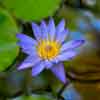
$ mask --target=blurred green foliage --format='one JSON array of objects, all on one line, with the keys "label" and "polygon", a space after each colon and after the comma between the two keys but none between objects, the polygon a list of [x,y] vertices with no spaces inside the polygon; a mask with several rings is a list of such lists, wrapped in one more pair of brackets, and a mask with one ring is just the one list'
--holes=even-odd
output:
[{"label": "blurred green foliage", "polygon": [[18,54],[18,46],[16,44],[17,39],[16,38],[16,34],[18,31],[18,27],[17,27],[15,22],[13,18],[10,16],[8,12],[0,8],[0,71],[2,71],[6,69],[8,66],[9,68],[10,63],[11,65],[12,63]]},{"label": "blurred green foliage", "polygon": [[59,5],[61,1],[62,0],[25,0],[27,1],[23,0],[6,0],[2,1],[2,2],[7,9],[15,16],[18,18],[23,19],[21,20],[33,21],[31,20],[37,21],[35,20],[39,21],[43,19],[41,18],[46,18],[48,16],[52,16],[53,14],[59,6]]},{"label": "blurred green foliage", "polygon": [[7,99],[10,100],[57,100],[55,99],[50,95],[49,94],[43,95],[38,95],[34,94],[31,96],[32,95],[28,96],[22,96],[12,99]]}]

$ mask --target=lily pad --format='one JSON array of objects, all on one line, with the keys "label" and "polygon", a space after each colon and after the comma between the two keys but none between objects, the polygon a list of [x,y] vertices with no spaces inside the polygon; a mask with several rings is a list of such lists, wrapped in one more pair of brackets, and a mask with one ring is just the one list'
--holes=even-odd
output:
[{"label": "lily pad", "polygon": [[10,16],[8,12],[2,9],[0,9],[0,71],[4,71],[11,63],[12,65],[12,63],[16,57],[18,53],[18,48],[16,44],[17,39],[16,38],[16,34],[18,30],[17,26],[16,26],[15,22],[11,16]]},{"label": "lily pad", "polygon": [[52,15],[56,10],[59,6],[61,0],[4,0],[3,2],[7,9],[9,9],[9,11],[11,11],[13,15],[14,15],[18,18],[22,18],[21,19],[30,21],[31,20],[41,20],[41,19]]},{"label": "lily pad", "polygon": [[10,100],[57,100],[55,99],[50,95],[46,94],[44,95],[42,95],[32,94],[34,95],[26,96],[22,96],[12,99],[7,99]]}]

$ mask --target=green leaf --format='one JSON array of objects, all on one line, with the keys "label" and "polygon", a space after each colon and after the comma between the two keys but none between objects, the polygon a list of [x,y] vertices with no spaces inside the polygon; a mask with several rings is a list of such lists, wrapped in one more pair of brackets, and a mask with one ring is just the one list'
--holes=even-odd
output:
[{"label": "green leaf", "polygon": [[12,99],[7,99],[10,100],[57,100],[55,99],[50,95],[47,94],[43,95],[38,95],[34,94],[31,96],[22,96]]},{"label": "green leaf", "polygon": [[24,20],[29,20],[27,21],[32,20],[41,20],[43,18],[50,16],[55,12],[59,5],[61,0],[4,0],[3,2],[7,9],[9,9],[9,11],[11,11],[14,16],[15,14],[15,16]]},{"label": "green leaf", "polygon": [[17,30],[18,30],[16,25],[13,19],[8,13],[9,12],[4,11],[6,10],[0,9],[0,71],[2,71],[6,69],[11,63],[12,65],[12,63],[16,57],[18,53],[18,47],[16,45],[16,40],[17,42],[16,37]]}]

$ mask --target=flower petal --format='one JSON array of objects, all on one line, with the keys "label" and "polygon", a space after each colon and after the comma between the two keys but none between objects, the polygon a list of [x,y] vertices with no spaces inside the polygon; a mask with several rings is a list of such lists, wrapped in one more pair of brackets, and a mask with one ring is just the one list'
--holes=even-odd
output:
[{"label": "flower petal", "polygon": [[42,36],[40,27],[36,24],[32,22],[32,29],[34,33],[35,38],[39,41],[40,40]]},{"label": "flower petal", "polygon": [[[24,69],[29,68],[40,62],[42,60],[36,55],[32,55],[28,56],[18,68],[18,70],[20,70]],[[34,60],[34,58],[35,58],[35,59]]]},{"label": "flower petal", "polygon": [[60,61],[64,61],[72,59],[75,55],[76,56],[77,53],[75,52],[77,51],[71,50],[64,52],[59,55],[55,58],[55,61],[56,63]]},{"label": "flower petal", "polygon": [[57,33],[57,35],[56,40],[61,43],[64,42],[68,34],[68,30],[66,29],[64,29],[61,33]]},{"label": "flower petal", "polygon": [[20,33],[15,36],[22,42],[27,43],[33,45],[33,46],[37,44],[36,40],[35,40],[32,38],[24,34]]},{"label": "flower petal", "polygon": [[84,42],[84,40],[74,40],[67,42],[63,44],[60,51],[63,52],[67,50],[76,48],[83,44]]},{"label": "flower petal", "polygon": [[61,33],[64,29],[65,25],[65,21],[66,20],[62,19],[56,28],[56,32],[57,34],[61,34]]},{"label": "flower petal", "polygon": [[55,26],[53,18],[51,18],[48,25],[48,32],[50,35],[50,39],[53,40],[54,40],[55,36]]},{"label": "flower petal", "polygon": [[32,67],[32,76],[36,76],[37,75],[42,71],[44,70],[45,66],[44,67],[44,62],[41,61],[41,62],[36,65]]},{"label": "flower petal", "polygon": [[21,42],[16,43],[21,47],[23,52],[29,55],[37,53],[36,52],[36,47],[27,43]]},{"label": "flower petal", "polygon": [[41,21],[41,26],[40,24],[42,35],[42,39],[48,39],[48,31],[45,21]]},{"label": "flower petal", "polygon": [[60,63],[56,65],[52,67],[51,66],[51,70],[54,74],[61,82],[66,83],[67,79],[66,81],[66,75],[64,69],[64,67],[62,63]]},{"label": "flower petal", "polygon": [[45,65],[47,69],[51,68],[53,64],[51,61],[47,60],[43,61],[45,62]]}]

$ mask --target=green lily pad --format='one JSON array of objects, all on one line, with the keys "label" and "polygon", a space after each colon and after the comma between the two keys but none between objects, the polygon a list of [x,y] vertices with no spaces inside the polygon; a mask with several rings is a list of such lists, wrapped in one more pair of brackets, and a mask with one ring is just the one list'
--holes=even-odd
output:
[{"label": "green lily pad", "polygon": [[4,0],[3,2],[7,9],[9,9],[12,13],[14,15],[18,18],[20,18],[24,20],[29,20],[27,21],[32,20],[41,20],[41,19],[46,17],[49,16],[50,16],[55,12],[59,5],[61,0]]},{"label": "green lily pad", "polygon": [[9,13],[2,9],[0,9],[0,71],[4,71],[11,63],[12,65],[12,63],[16,57],[18,53],[18,48],[16,44],[17,39],[16,38],[16,34],[18,30],[16,25],[13,19],[9,14]]},{"label": "green lily pad", "polygon": [[42,95],[33,94],[32,96],[22,96],[12,99],[7,99],[10,100],[57,100],[55,99],[50,95],[46,94]]}]

